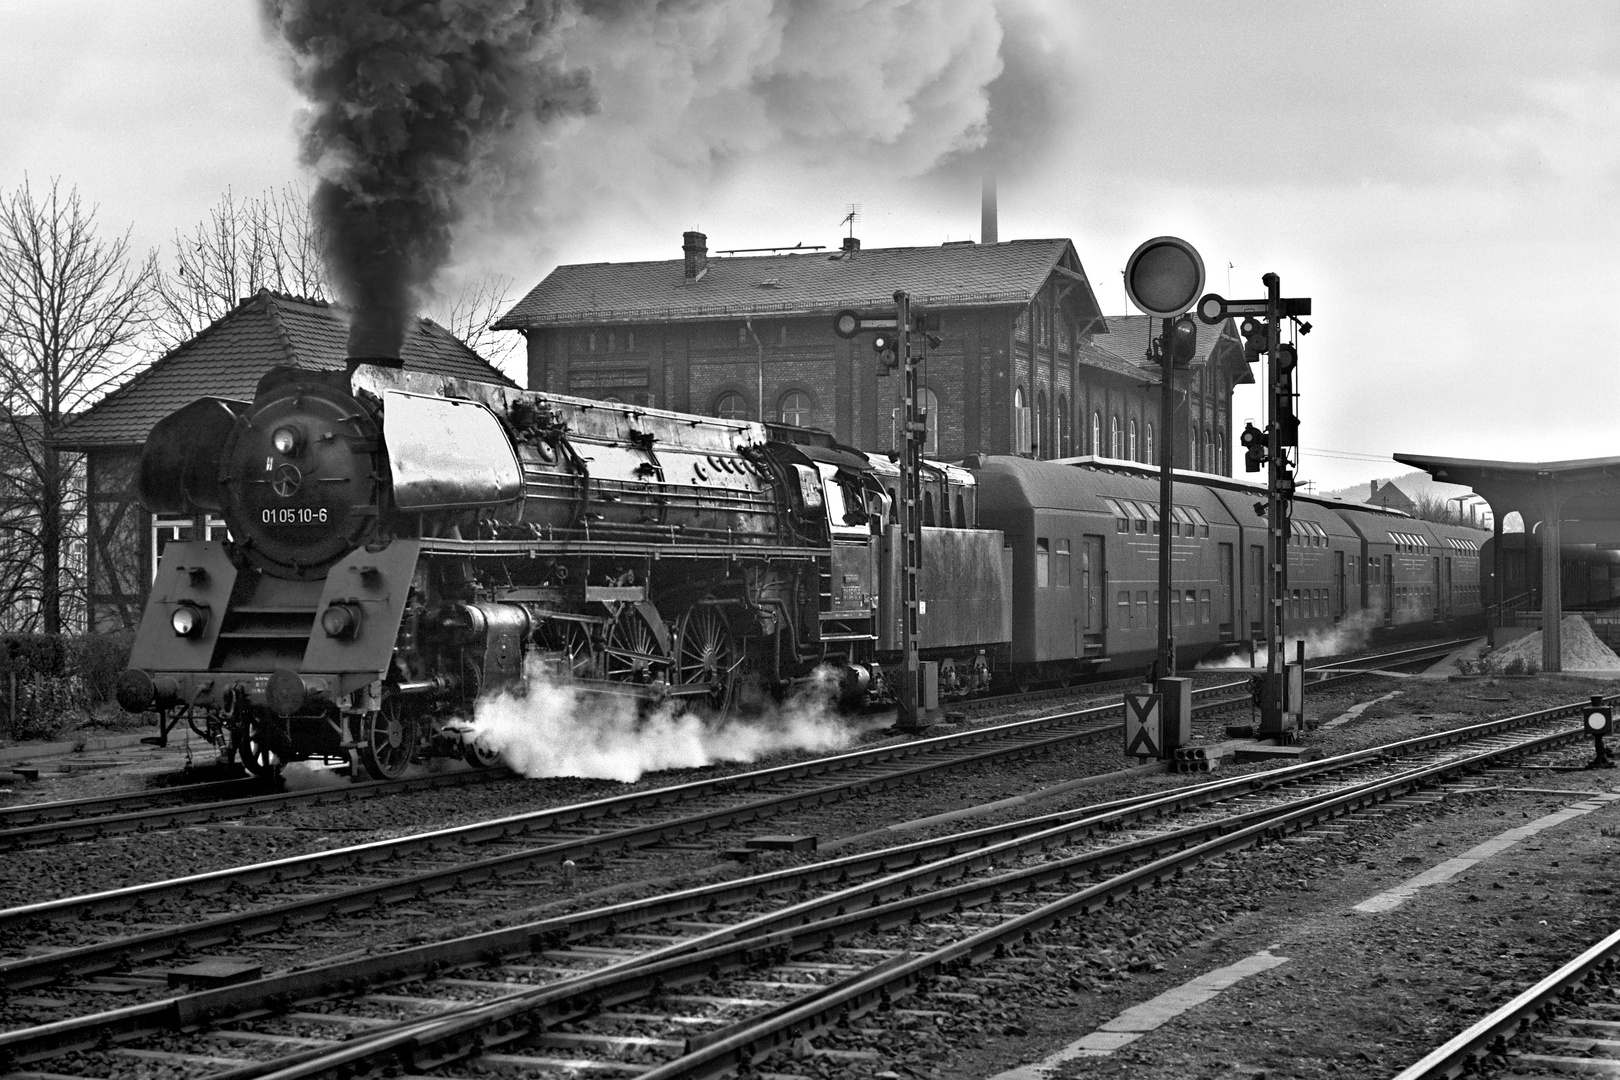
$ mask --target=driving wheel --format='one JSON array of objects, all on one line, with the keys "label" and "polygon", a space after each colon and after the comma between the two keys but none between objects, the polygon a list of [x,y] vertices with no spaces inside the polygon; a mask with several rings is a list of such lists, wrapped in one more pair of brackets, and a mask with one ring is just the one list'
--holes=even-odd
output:
[{"label": "driving wheel", "polygon": [[679,685],[707,684],[710,688],[706,694],[685,698],[689,706],[706,717],[721,720],[728,717],[736,701],[741,660],[728,622],[717,606],[700,604],[691,608],[682,616],[677,631],[674,682]]},{"label": "driving wheel", "polygon": [[361,762],[368,772],[377,779],[396,779],[403,775],[412,761],[419,739],[418,725],[405,709],[397,697],[385,698],[380,708],[367,714],[362,722]]},{"label": "driving wheel", "polygon": [[604,675],[610,680],[638,683],[650,683],[659,667],[667,666],[668,660],[659,643],[657,635],[640,610],[627,604],[608,626],[604,651]]}]

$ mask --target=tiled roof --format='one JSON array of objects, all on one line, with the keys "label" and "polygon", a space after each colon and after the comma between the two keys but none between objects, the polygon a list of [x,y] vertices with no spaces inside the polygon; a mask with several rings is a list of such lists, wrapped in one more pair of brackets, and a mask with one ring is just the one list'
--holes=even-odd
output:
[{"label": "tiled roof", "polygon": [[823,252],[741,257],[709,257],[703,275],[689,282],[684,275],[684,261],[560,265],[493,326],[504,329],[708,319],[757,314],[829,314],[843,308],[879,308],[892,304],[895,290],[906,290],[919,305],[970,307],[1027,304],[1060,264],[1078,285],[1083,316],[1100,314],[1071,242],[1065,239],[1011,241],[992,245],[956,244],[939,247],[865,249],[848,256]]},{"label": "tiled roof", "polygon": [[[275,364],[293,364],[314,369],[335,370],[345,368],[348,328],[342,309],[330,304],[261,290],[196,336],[135,375],[61,429],[57,444],[69,449],[141,444],[156,421],[198,398],[209,396],[251,400],[258,380]],[[422,318],[407,334],[401,353],[405,368],[514,386],[513,382],[444,328]]]}]

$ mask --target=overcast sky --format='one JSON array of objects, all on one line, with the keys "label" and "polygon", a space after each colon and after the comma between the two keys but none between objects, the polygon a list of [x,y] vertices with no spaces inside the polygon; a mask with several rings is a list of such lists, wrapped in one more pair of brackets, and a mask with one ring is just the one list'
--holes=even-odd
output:
[{"label": "overcast sky", "polygon": [[[868,248],[978,238],[978,170],[993,155],[1000,170],[1000,238],[1071,237],[1107,314],[1125,311],[1119,269],[1139,241],[1167,232],[1191,240],[1204,255],[1211,289],[1236,297],[1262,296],[1261,273],[1280,273],[1285,295],[1313,297],[1315,331],[1301,343],[1303,476],[1329,488],[1401,472],[1390,452],[1536,460],[1620,455],[1611,405],[1619,390],[1610,307],[1620,280],[1620,7],[1602,3],[1060,3],[936,0],[897,10],[891,0],[827,0],[814,6],[820,24],[771,38],[768,0],[662,8],[608,34],[578,28],[563,51],[594,76],[601,110],[548,131],[523,227],[473,214],[457,241],[461,261],[511,275],[519,296],[559,263],[677,258],[683,229],[707,231],[711,249],[836,242],[847,203],[862,205],[856,232]],[[247,0],[0,0],[0,189],[59,176],[99,208],[99,223],[145,250],[193,227],[227,188],[247,196],[301,177],[296,126],[303,103]],[[668,42],[672,25],[683,57],[624,42]],[[1237,420],[1262,412],[1256,395],[1239,393]]]}]

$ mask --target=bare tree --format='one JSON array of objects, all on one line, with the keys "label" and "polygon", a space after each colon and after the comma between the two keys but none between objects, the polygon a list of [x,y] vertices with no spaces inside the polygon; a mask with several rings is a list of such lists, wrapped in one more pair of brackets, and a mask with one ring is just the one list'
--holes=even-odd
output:
[{"label": "bare tree", "polygon": [[[335,293],[324,265],[322,232],[310,211],[308,187],[294,182],[254,198],[238,199],[229,189],[188,236],[175,233],[170,266],[155,282],[159,305],[155,337],[161,352],[171,349],[192,338],[261,288],[317,300],[331,300]],[[439,303],[429,315],[496,365],[523,343],[516,334],[497,334],[488,327],[505,309],[513,279],[487,272],[465,285],[453,299]]]},{"label": "bare tree", "polygon": [[514,280],[508,276],[487,272],[465,285],[453,300],[430,313],[431,317],[497,368],[523,345],[523,338],[516,333],[492,331],[489,326],[509,307],[509,294]]},{"label": "bare tree", "polygon": [[229,189],[189,236],[174,236],[172,269],[154,279],[159,306],[155,328],[158,344],[165,351],[186,342],[261,288],[314,299],[328,299],[331,293],[322,258],[320,233],[308,209],[308,191],[302,184],[288,184],[254,198],[238,200]]},{"label": "bare tree", "polygon": [[1466,523],[1461,514],[1453,509],[1450,501],[1435,495],[1422,495],[1416,500],[1412,515],[1419,519],[1440,523],[1461,525]]},{"label": "bare tree", "polygon": [[58,634],[63,628],[64,596],[80,595],[83,586],[69,575],[82,516],[76,512],[83,482],[79,458],[56,450],[52,442],[65,420],[104,393],[135,359],[134,346],[149,326],[154,260],[130,261],[128,234],[106,242],[97,236],[94,208],[84,208],[76,189],[64,191],[58,178],[37,196],[26,179],[20,187],[0,197],[0,436],[11,482],[7,487],[9,536],[35,531],[20,543],[37,553],[37,562],[18,568],[20,581],[7,584],[33,601],[39,630]]}]

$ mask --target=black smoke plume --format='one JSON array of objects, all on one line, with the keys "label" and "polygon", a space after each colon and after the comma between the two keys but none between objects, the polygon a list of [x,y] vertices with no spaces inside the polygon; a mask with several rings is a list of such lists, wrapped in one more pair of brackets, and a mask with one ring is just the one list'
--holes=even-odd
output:
[{"label": "black smoke plume", "polygon": [[327,266],[340,297],[353,308],[348,354],[358,357],[398,357],[409,323],[427,302],[435,274],[450,260],[453,228],[460,213],[460,197],[503,136],[527,121],[588,112],[595,102],[586,74],[568,69],[548,39],[569,5],[543,0],[260,0],[267,28],[289,49],[296,85],[313,103],[302,133],[302,160],[317,176],[311,207],[325,236]]}]

